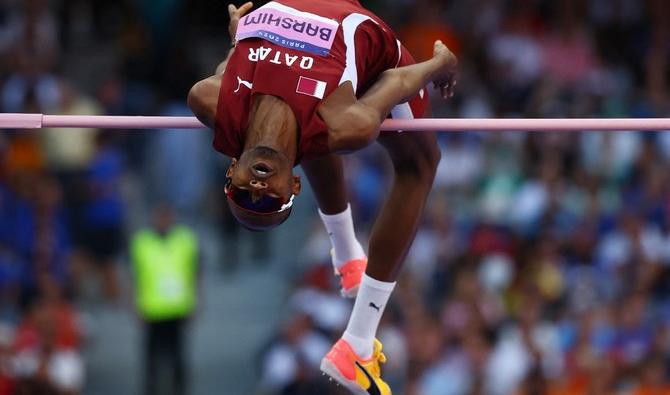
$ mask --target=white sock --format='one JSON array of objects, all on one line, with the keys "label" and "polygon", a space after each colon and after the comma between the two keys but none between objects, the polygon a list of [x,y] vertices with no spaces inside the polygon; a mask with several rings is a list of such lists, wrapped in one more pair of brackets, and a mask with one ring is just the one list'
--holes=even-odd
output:
[{"label": "white sock", "polygon": [[391,283],[379,281],[372,278],[364,274],[349,322],[344,334],[343,339],[349,343],[358,356],[364,359],[368,359],[372,356],[374,339],[381,319],[391,294],[395,286],[395,282]]},{"label": "white sock", "polygon": [[341,213],[333,215],[327,215],[319,210],[319,214],[325,226],[330,238],[334,251],[333,263],[336,269],[339,269],[342,265],[351,260],[365,257],[365,253],[362,247],[356,238],[354,228],[350,205],[348,205],[346,210]]}]

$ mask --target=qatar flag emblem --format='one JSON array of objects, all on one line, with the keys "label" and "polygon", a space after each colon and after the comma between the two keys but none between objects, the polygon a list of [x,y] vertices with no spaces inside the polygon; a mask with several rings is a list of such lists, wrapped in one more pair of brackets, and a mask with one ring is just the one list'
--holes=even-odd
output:
[{"label": "qatar flag emblem", "polygon": [[299,79],[296,91],[298,93],[315,97],[323,100],[326,91],[327,83],[322,81],[304,77],[301,76]]}]

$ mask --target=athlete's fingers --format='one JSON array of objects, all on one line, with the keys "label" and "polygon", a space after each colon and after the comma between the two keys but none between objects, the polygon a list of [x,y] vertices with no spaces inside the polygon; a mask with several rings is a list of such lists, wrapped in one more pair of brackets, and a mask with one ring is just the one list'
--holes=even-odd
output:
[{"label": "athlete's fingers", "polygon": [[434,81],[433,83],[435,91],[439,91],[440,95],[443,99],[447,99],[454,96],[455,88],[457,81],[457,77],[455,73],[450,73],[442,80]]},{"label": "athlete's fingers", "polygon": [[456,76],[453,75],[448,78],[446,82],[442,83],[434,83],[435,90],[437,90],[440,92],[440,96],[444,99],[452,98],[455,94],[455,88],[457,84]]},{"label": "athlete's fingers", "polygon": [[228,4],[228,15],[230,15],[230,19],[236,18],[238,19],[244,16],[247,12],[254,7],[254,3],[250,2],[252,1],[247,1],[247,2],[241,5],[240,8],[235,7],[235,4]]},{"label": "athlete's fingers", "polygon": [[455,94],[455,91],[457,83],[457,80],[454,76],[450,82],[448,89],[448,98],[452,98]]},{"label": "athlete's fingers", "polygon": [[253,9],[253,2],[247,2],[238,8],[233,4],[228,4],[228,9],[229,15],[231,19],[238,19],[245,15],[252,7]]},{"label": "athlete's fingers", "polygon": [[233,4],[228,4],[228,9],[230,20],[229,29],[229,33],[232,39],[234,40],[237,30],[238,25],[241,18],[243,16],[253,7],[253,2],[247,2],[238,8]]},{"label": "athlete's fingers", "polygon": [[240,17],[245,15],[247,12],[253,8],[253,2],[249,1],[243,5],[237,10]]},{"label": "athlete's fingers", "polygon": [[447,83],[442,83],[434,82],[434,89],[439,92],[441,98],[442,97],[444,100],[446,97]]},{"label": "athlete's fingers", "polygon": [[235,40],[236,30],[237,32],[237,28],[239,21],[240,17],[239,19],[238,11],[235,5],[229,3],[228,8],[229,16],[230,20],[229,27],[229,33],[233,41]]},{"label": "athlete's fingers", "polygon": [[439,91],[441,96],[445,85],[442,83],[437,82],[433,82],[434,90]]}]

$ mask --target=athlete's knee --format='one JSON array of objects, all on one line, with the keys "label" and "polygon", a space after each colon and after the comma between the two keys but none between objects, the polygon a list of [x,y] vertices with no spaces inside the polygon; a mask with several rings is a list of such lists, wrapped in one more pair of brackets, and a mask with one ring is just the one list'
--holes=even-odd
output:
[{"label": "athlete's knee", "polygon": [[429,162],[432,174],[434,174],[437,172],[437,168],[441,160],[442,153],[438,144],[436,140],[430,144],[426,151],[427,158]]},{"label": "athlete's knee", "polygon": [[365,148],[376,140],[379,134],[380,122],[380,115],[373,108],[361,105],[356,107],[359,109],[354,113],[348,115],[352,121],[351,127],[349,129],[349,137],[352,142],[353,150],[359,150]]},{"label": "athlete's knee", "polygon": [[420,157],[422,161],[421,171],[423,176],[430,180],[431,184],[436,174],[439,163],[441,159],[441,151],[437,142],[433,141],[420,149]]},{"label": "athlete's knee", "polygon": [[337,115],[340,119],[336,126],[329,131],[329,144],[334,152],[344,153],[358,151],[368,146],[376,140],[379,135],[380,118],[380,114],[371,107],[358,103]]},{"label": "athlete's knee", "polygon": [[441,157],[441,153],[437,141],[433,138],[421,138],[419,142],[406,144],[391,155],[394,164],[394,168],[397,176],[408,176],[420,182],[432,185]]}]

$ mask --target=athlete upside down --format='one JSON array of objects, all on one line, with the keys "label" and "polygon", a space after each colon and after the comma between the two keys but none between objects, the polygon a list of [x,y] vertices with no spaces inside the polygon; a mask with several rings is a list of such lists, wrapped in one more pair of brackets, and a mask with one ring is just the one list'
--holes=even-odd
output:
[{"label": "athlete upside down", "polygon": [[[452,97],[456,83],[457,59],[442,42],[435,42],[433,59],[417,64],[385,23],[354,0],[277,0],[247,15],[253,5],[229,6],[231,21],[229,30],[235,45],[213,76],[195,84],[188,96],[189,106],[200,120],[215,131],[214,147],[234,159],[226,175],[226,196],[232,212],[242,225],[255,230],[267,230],[288,219],[295,196],[300,193],[301,181],[292,168],[301,165],[316,195],[322,219],[331,237],[335,270],[340,277],[342,295],[357,298],[350,320],[342,338],[323,359],[320,369],[355,394],[391,394],[391,390],[381,378],[380,364],[386,362],[375,334],[399,272],[416,232],[440,157],[435,135],[430,133],[379,133],[383,119],[420,117],[426,114],[429,96],[423,87],[432,82],[443,98]],[[345,186],[341,154],[362,149],[375,141],[384,146],[393,163],[394,181],[385,203],[374,225],[369,242],[369,261],[355,234]]]}]

